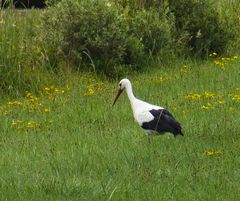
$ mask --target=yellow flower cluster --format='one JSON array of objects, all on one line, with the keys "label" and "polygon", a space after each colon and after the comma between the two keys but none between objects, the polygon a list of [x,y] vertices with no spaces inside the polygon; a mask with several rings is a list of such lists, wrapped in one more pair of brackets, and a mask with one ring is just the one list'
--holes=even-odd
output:
[{"label": "yellow flower cluster", "polygon": [[180,68],[180,72],[184,74],[188,74],[190,71],[190,70],[189,66],[185,65],[184,65]]},{"label": "yellow flower cluster", "polygon": [[232,98],[233,101],[240,102],[240,95],[234,95]]},{"label": "yellow flower cluster", "polygon": [[165,76],[159,76],[161,77],[156,77],[152,80],[157,84],[161,84],[166,81],[170,79],[171,78],[169,78]]},{"label": "yellow flower cluster", "polygon": [[[57,96],[63,94],[70,89],[68,85],[64,88],[58,88],[54,86],[46,87],[43,88],[39,97],[28,91],[25,92],[25,97],[17,100],[13,100],[9,101],[2,105],[0,105],[0,114],[9,116],[9,118],[19,118],[19,115],[23,112],[21,111],[28,112],[28,117],[31,116],[35,119],[35,118],[47,113],[48,113],[52,112],[51,107],[53,107],[52,100],[56,100]],[[31,129],[40,128],[40,125],[40,124],[35,121],[20,120],[18,119],[12,121],[12,126],[17,129]],[[43,125],[41,126],[45,127],[47,126]]]},{"label": "yellow flower cluster", "polygon": [[239,57],[235,55],[236,56],[230,57],[222,57],[218,59],[215,59],[213,62],[213,63],[223,69],[224,69],[225,65],[228,64],[233,61],[237,60]]},{"label": "yellow flower cluster", "polygon": [[223,151],[221,150],[205,150],[204,153],[206,156],[219,156],[223,154]]},{"label": "yellow flower cluster", "polygon": [[88,86],[85,93],[84,92],[84,96],[90,96],[94,94],[94,90],[92,86]]},{"label": "yellow flower cluster", "polygon": [[63,88],[58,88],[52,85],[51,86],[47,86],[42,89],[42,94],[47,97],[48,97],[49,100],[53,100],[55,99],[57,95],[62,94],[66,93],[65,92],[65,90],[69,90],[70,88],[69,89],[68,84],[65,89]]},{"label": "yellow flower cluster", "polygon": [[26,90],[25,100],[24,98],[23,103],[24,109],[25,109],[29,111],[33,112],[39,109],[43,105],[40,99],[35,96],[31,93],[27,91]]},{"label": "yellow flower cluster", "polygon": [[216,94],[212,92],[207,92],[207,91],[202,94],[195,93],[191,93],[183,97],[188,100],[193,100],[193,101],[197,100],[206,99],[213,99],[223,97],[220,95]]},{"label": "yellow flower cluster", "polygon": [[201,98],[201,94],[193,93],[195,94],[190,93],[192,94],[189,94],[183,97],[188,100],[194,100],[192,101],[196,100],[200,100]]},{"label": "yellow flower cluster", "polygon": [[92,84],[88,86],[87,87],[85,93],[84,91],[84,96],[91,96],[95,94],[103,91],[105,87],[104,83],[94,83],[96,84]]},{"label": "yellow flower cluster", "polygon": [[201,106],[202,109],[209,109],[213,107],[211,103],[207,103],[207,104]]},{"label": "yellow flower cluster", "polygon": [[209,57],[213,57],[217,56],[217,53],[215,52],[213,52],[209,54]]},{"label": "yellow flower cluster", "polygon": [[[235,88],[237,89],[231,92],[232,93],[228,93],[221,95],[213,92],[209,92],[207,91],[203,93],[190,93],[184,96],[184,100],[186,100],[197,103],[201,109],[206,110],[213,109],[217,107],[219,107],[223,105],[230,106],[228,109],[229,111],[233,111],[234,109],[230,104],[233,102],[240,102],[240,88]],[[226,104],[227,102],[229,104]]]},{"label": "yellow flower cluster", "polygon": [[12,126],[16,127],[18,129],[35,129],[39,127],[39,124],[37,122],[33,121],[29,121],[29,122],[22,120],[13,120],[12,122]]},{"label": "yellow flower cluster", "polygon": [[26,92],[26,98],[30,101],[34,102],[38,100],[38,98],[31,93],[27,91]]},{"label": "yellow flower cluster", "polygon": [[23,103],[17,100],[15,100],[7,102],[7,105],[12,106],[22,106],[23,104]]},{"label": "yellow flower cluster", "polygon": [[230,97],[232,101],[236,102],[240,102],[240,87],[237,87],[234,92],[228,94],[228,97]]},{"label": "yellow flower cluster", "polygon": [[48,113],[49,111],[50,113],[50,109],[48,108],[44,108],[44,112]]}]

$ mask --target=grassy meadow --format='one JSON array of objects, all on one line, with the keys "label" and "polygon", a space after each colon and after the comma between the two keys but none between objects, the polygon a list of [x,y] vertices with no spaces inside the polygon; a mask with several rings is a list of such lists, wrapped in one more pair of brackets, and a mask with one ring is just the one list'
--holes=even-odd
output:
[{"label": "grassy meadow", "polygon": [[[214,52],[210,54],[208,59],[176,59],[165,64],[156,60],[148,65],[146,69],[140,73],[128,71],[124,76],[132,82],[134,93],[138,98],[157,105],[163,106],[171,112],[182,125],[184,137],[179,136],[175,138],[170,134],[154,136],[150,144],[142,129],[134,121],[127,95],[123,94],[113,108],[112,104],[118,85],[119,79],[108,79],[104,76],[99,76],[94,73],[72,69],[64,63],[57,73],[52,66],[53,60],[47,54],[47,50],[42,47],[40,42],[36,40],[39,16],[40,11],[32,11],[28,15],[10,10],[5,12],[0,10],[0,81],[1,92],[0,107],[0,149],[1,153],[0,166],[0,200],[129,200],[170,200],[174,201],[213,200],[240,200],[239,182],[240,178],[239,138],[240,124],[240,57],[239,52],[232,52],[224,56]],[[32,59],[26,59],[30,54]]]},{"label": "grassy meadow", "polygon": [[136,96],[142,99],[168,108],[182,124],[185,136],[175,138],[170,135],[154,137],[150,145],[144,133],[134,121],[129,103],[126,96],[121,97],[117,105],[113,109],[111,106],[118,83],[102,81],[89,74],[71,76],[75,84],[69,80],[69,85],[59,87],[53,86],[45,86],[38,97],[26,91],[26,97],[19,99],[10,100],[1,104],[1,188],[0,200],[238,200],[240,196],[238,184],[240,179],[239,170],[240,161],[238,155],[240,146],[239,139],[240,126],[239,122],[240,108],[239,57],[221,67],[210,61],[202,64],[190,62],[186,63],[177,63],[171,69],[163,67],[153,73],[148,72],[142,75],[127,76],[132,82]]}]

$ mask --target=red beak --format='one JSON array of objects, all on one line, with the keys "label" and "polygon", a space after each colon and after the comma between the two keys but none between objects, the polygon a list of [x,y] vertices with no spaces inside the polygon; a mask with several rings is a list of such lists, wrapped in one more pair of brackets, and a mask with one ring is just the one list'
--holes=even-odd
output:
[{"label": "red beak", "polygon": [[112,106],[114,106],[114,105],[119,97],[123,91],[122,89],[118,89],[117,94],[116,95]]}]

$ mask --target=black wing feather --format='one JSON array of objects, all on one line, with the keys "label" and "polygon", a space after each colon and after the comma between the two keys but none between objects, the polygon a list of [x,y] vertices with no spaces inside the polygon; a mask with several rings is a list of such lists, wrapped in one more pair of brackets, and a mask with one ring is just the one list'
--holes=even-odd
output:
[{"label": "black wing feather", "polygon": [[148,130],[152,130],[158,132],[158,133],[169,132],[175,135],[183,135],[183,134],[181,130],[182,129],[180,123],[176,121],[172,114],[166,110],[165,109],[161,109],[157,110],[154,109],[149,111],[154,117],[154,119],[153,120],[149,122],[145,122],[142,124],[142,128]]}]

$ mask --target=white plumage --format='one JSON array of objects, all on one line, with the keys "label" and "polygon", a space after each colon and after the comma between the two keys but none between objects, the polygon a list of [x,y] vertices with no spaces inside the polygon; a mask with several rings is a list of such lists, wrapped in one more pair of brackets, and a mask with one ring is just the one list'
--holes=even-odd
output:
[{"label": "white plumage", "polygon": [[155,133],[159,133],[169,132],[173,134],[175,135],[173,136],[180,135],[178,134],[183,135],[181,131],[181,126],[168,111],[162,107],[150,104],[136,98],[133,93],[132,88],[131,82],[127,79],[123,79],[119,82],[119,86],[117,94],[115,99],[113,105],[115,104],[118,98],[123,91],[125,89],[131,104],[133,115],[138,124],[144,129],[147,134]]}]

